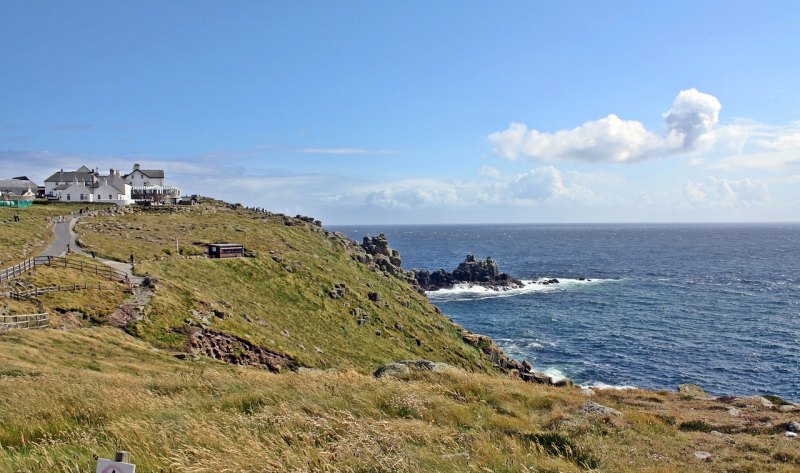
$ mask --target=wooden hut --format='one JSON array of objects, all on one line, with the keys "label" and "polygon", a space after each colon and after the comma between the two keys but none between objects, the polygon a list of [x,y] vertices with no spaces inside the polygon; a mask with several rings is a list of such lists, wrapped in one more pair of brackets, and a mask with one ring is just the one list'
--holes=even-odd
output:
[{"label": "wooden hut", "polygon": [[245,256],[245,251],[244,246],[240,244],[224,243],[215,243],[211,244],[208,244],[208,256],[211,258],[236,258]]}]

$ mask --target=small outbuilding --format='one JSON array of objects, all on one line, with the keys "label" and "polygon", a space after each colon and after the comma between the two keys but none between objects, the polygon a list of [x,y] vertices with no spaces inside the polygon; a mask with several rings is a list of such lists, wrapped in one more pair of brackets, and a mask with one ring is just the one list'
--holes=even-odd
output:
[{"label": "small outbuilding", "polygon": [[237,258],[246,256],[244,246],[240,244],[224,243],[214,243],[212,244],[208,244],[208,256],[211,258]]}]

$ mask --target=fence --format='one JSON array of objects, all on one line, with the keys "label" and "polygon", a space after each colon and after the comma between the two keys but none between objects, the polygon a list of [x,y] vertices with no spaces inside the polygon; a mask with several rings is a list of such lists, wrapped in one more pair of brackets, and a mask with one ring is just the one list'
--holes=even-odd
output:
[{"label": "fence", "polygon": [[42,256],[31,258],[10,268],[0,271],[0,282],[14,278],[39,266],[45,266],[75,269],[84,272],[92,273],[109,280],[120,282],[130,285],[129,277],[125,272],[117,270],[101,264],[87,263],[80,261],[71,260],[63,257]]},{"label": "fence", "polygon": [[0,330],[3,330],[17,328],[45,328],[49,326],[49,313],[41,313],[39,314],[13,315],[0,315]]},{"label": "fence", "polygon": [[[36,287],[22,291],[13,291],[9,293],[10,298],[18,300],[27,299],[39,296],[49,292],[62,292],[83,290],[94,289],[95,285],[94,284],[90,285],[87,283],[82,284],[61,285],[42,287]],[[104,289],[99,282],[96,286],[98,290]]]},{"label": "fence", "polygon": [[0,282],[14,278],[26,272],[30,271],[34,269],[36,265],[35,258],[31,258],[11,267],[4,270],[0,271]]}]

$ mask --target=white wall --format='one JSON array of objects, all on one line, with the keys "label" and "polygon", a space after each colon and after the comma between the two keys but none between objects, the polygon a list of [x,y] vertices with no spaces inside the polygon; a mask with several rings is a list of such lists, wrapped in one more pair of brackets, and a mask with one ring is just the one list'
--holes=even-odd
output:
[{"label": "white wall", "polygon": [[131,186],[126,184],[124,192],[119,190],[114,187],[104,183],[102,184],[94,190],[93,195],[94,202],[103,203],[114,203],[118,205],[128,205],[133,203],[131,196]]},{"label": "white wall", "polygon": [[[72,184],[66,189],[60,191],[56,191],[59,198],[59,200],[67,202],[93,202],[94,196],[91,191],[91,190],[80,184]],[[83,199],[81,199],[81,195],[83,195]]]}]

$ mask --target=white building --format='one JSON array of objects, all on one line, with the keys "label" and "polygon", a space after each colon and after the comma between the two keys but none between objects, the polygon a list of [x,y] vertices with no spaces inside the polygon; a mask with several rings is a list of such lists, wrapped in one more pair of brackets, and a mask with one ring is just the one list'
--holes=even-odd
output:
[{"label": "white building", "polygon": [[126,183],[135,187],[164,186],[164,176],[165,174],[163,170],[142,170],[139,163],[133,165],[133,171],[123,177]]},{"label": "white building", "polygon": [[118,170],[111,169],[108,176],[101,176],[98,171],[83,166],[75,171],[61,171],[54,174],[45,180],[45,193],[48,198],[66,202],[83,202],[112,203],[118,205],[128,205],[134,202],[131,196],[131,186],[123,180]]},{"label": "white building", "polygon": [[153,204],[176,203],[180,200],[182,190],[176,187],[164,185],[164,180],[165,174],[163,170],[145,170],[138,164],[134,164],[133,171],[123,177],[126,183],[132,186],[132,197],[136,202]]}]

